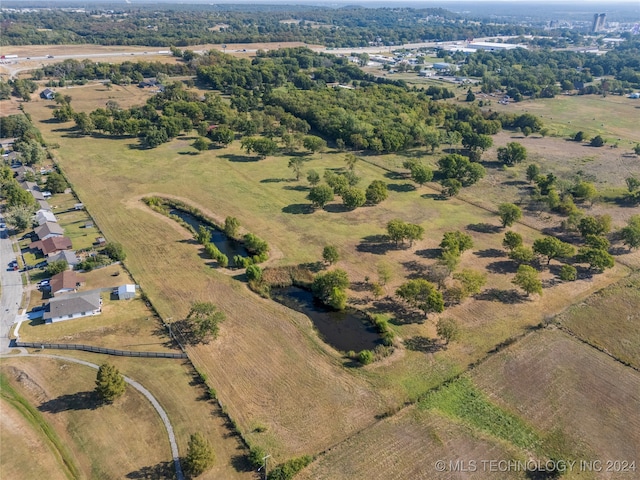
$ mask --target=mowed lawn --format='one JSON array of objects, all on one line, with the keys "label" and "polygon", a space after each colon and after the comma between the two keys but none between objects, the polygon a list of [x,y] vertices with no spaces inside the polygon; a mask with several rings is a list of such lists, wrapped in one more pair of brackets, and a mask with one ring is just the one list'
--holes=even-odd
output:
[{"label": "mowed lawn", "polygon": [[[549,432],[548,441],[560,451],[570,451],[572,459],[589,461],[600,460],[605,470],[607,461],[635,462],[636,471],[621,472],[620,467],[612,466],[608,474],[596,473],[592,478],[637,479],[637,467],[640,460],[640,374],[559,330],[545,330],[534,333],[490,359],[473,371],[471,376],[476,386],[502,407],[515,412],[539,430]],[[586,472],[574,472],[576,477],[583,478]]]},{"label": "mowed lawn", "polygon": [[[148,467],[154,467],[163,462],[171,462],[171,455],[167,433],[155,409],[143,395],[129,387],[123,396],[111,405],[100,405],[94,394],[96,370],[68,362],[42,358],[23,358],[4,359],[0,365],[0,370],[15,391],[38,410],[45,422],[55,433],[66,452],[65,458],[72,466],[69,471],[79,471],[81,478],[119,479],[138,474]],[[11,462],[18,462],[14,468],[29,470],[32,456],[39,456],[39,452],[30,445],[23,451],[17,449]],[[38,442],[48,444],[44,450],[42,468],[51,462],[48,441],[44,439],[42,431],[30,432]],[[62,471],[62,467],[58,465],[53,471]],[[18,478],[37,478],[22,476]],[[35,461],[35,467],[41,462]]]},{"label": "mowed lawn", "polygon": [[[209,378],[232,417],[251,440],[267,447],[277,457],[319,451],[375,421],[375,415],[396,404],[412,399],[481,358],[496,345],[626,274],[624,267],[579,282],[546,288],[543,298],[525,299],[511,294],[514,266],[501,250],[502,232],[482,233],[483,225],[498,226],[495,214],[457,199],[438,200],[436,191],[427,187],[415,188],[409,180],[362,161],[355,167],[364,188],[373,179],[384,179],[390,186],[390,197],[382,205],[345,212],[337,200],[323,210],[310,213],[306,181],[296,182],[287,166],[289,156],[277,156],[258,161],[239,150],[239,142],[224,150],[211,150],[198,156],[190,145],[195,137],[182,137],[151,151],[139,150],[137,139],[78,138],[66,129],[72,124],[41,123],[52,115],[39,101],[27,107],[46,139],[61,145],[56,158],[107,238],[122,243],[128,255],[127,266],[165,319],[183,319],[193,300],[210,300],[228,314],[219,339],[209,344],[189,348],[191,358]],[[344,370],[342,358],[320,341],[306,318],[248,291],[245,285],[208,267],[184,229],[171,220],[149,210],[139,198],[154,195],[178,196],[221,218],[235,215],[246,229],[269,241],[275,263],[288,264],[320,260],[323,245],[336,244],[343,258],[337,265],[348,270],[353,283],[377,279],[376,265],[382,261],[390,264],[395,276],[385,288],[389,296],[407,276],[421,275],[432,262],[443,232],[459,229],[471,234],[475,244],[473,251],[463,254],[462,268],[493,268],[487,287],[506,292],[518,301],[508,304],[491,296],[469,301],[444,313],[459,319],[464,333],[461,342],[439,352],[401,350],[387,360],[360,370]],[[386,223],[395,217],[425,226],[425,238],[410,248],[395,250],[387,244],[376,245],[376,237],[384,233]],[[435,316],[419,322],[394,319],[395,328],[402,339],[435,338]],[[305,170],[344,167],[344,153],[329,152],[306,156]],[[517,228],[529,244],[541,234],[520,224]],[[366,293],[351,291],[354,297],[368,305],[373,305]],[[265,433],[250,433],[256,424],[268,426]],[[549,282],[553,275],[545,269],[541,276]]]}]

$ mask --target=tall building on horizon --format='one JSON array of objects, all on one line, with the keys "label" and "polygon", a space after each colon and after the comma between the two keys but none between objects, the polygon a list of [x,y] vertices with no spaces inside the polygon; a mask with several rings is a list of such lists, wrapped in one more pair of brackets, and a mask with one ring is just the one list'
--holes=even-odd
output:
[{"label": "tall building on horizon", "polygon": [[592,28],[592,32],[595,33],[604,30],[606,18],[606,13],[597,14],[597,12],[594,16]]}]

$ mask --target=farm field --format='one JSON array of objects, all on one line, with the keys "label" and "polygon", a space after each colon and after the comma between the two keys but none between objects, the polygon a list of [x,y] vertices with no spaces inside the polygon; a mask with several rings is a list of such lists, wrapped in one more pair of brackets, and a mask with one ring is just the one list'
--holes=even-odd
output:
[{"label": "farm field", "polygon": [[[375,165],[380,159],[366,157],[355,166],[364,186],[376,178],[390,184],[391,196],[382,205],[345,212],[340,204],[330,203],[324,210],[309,213],[306,181],[296,182],[285,158],[273,156],[261,161],[246,156],[238,145],[194,155],[191,137],[181,137],[150,152],[139,149],[136,139],[82,138],[67,130],[68,125],[46,122],[52,114],[45,102],[35,101],[26,107],[47,141],[61,144],[56,156],[66,175],[108,239],[122,243],[128,255],[126,264],[164,319],[176,320],[184,318],[193,300],[212,301],[228,314],[219,338],[207,345],[189,346],[188,351],[199,370],[206,374],[232,418],[252,443],[265,447],[278,462],[292,455],[317,452],[376,422],[374,417],[418,396],[464,370],[499,344],[628,274],[623,265],[599,275],[588,276],[572,284],[559,284],[553,279],[559,264],[541,273],[547,287],[542,298],[525,299],[510,283],[515,267],[501,248],[502,235],[496,214],[458,199],[438,200],[438,191],[427,187],[417,188],[402,174],[388,172]],[[461,268],[489,269],[488,294],[447,310],[445,314],[460,320],[463,339],[445,350],[434,344],[436,315],[425,321],[413,312],[396,312],[392,322],[395,332],[413,348],[399,348],[391,357],[363,369],[345,369],[342,357],[318,339],[307,318],[249,292],[243,284],[210,268],[187,231],[173,221],[148,209],[139,199],[149,195],[173,196],[190,202],[215,217],[237,216],[243,227],[267,240],[272,248],[271,264],[293,264],[319,261],[323,244],[336,244],[343,258],[337,265],[348,270],[352,283],[365,286],[365,277],[376,279],[376,265],[384,261],[392,266],[393,278],[385,288],[389,296],[407,275],[421,275],[434,260],[443,233],[457,228],[472,235],[475,248],[463,255]],[[406,249],[395,249],[378,239],[388,221],[399,216],[406,221],[418,223],[426,227],[425,239]],[[344,153],[330,152],[306,156],[305,168],[344,168]],[[349,292],[356,303],[392,314],[393,304],[386,299],[375,302],[364,288]],[[87,87],[78,102],[73,97],[73,108],[90,110],[108,101],[101,91],[95,100]],[[542,234],[524,225],[516,225],[528,245]],[[481,190],[485,180],[463,192],[478,204]],[[109,95],[126,95],[115,86]],[[266,426],[265,432],[255,432],[256,426]],[[401,164],[401,155],[388,160]]]},{"label": "farm field", "polygon": [[[636,471],[623,472],[614,468],[608,472],[595,473],[594,478],[630,479],[637,478],[638,453],[640,449],[640,376],[637,371],[625,366],[558,330],[544,330],[533,334],[489,359],[471,373],[471,377],[476,385],[498,404],[524,418],[537,429],[551,433],[559,449],[574,449],[572,459],[584,460],[619,461],[636,462]],[[588,472],[578,472],[581,479]]]},{"label": "farm field", "polygon": [[[58,360],[38,358],[12,358],[1,361],[0,370],[15,392],[35,407],[58,440],[54,455],[58,464],[53,470],[69,473],[74,478],[122,478],[171,458],[168,439],[161,420],[147,399],[130,387],[123,397],[111,405],[99,405],[93,393],[96,371],[90,368]],[[37,431],[36,437],[40,442],[48,443],[41,430],[42,420],[36,423],[23,416]],[[16,453],[21,462],[27,462],[34,453],[26,444],[27,450]],[[66,468],[59,463],[63,458],[66,463]],[[12,467],[22,470],[23,464]],[[50,449],[51,445],[47,443],[45,451]],[[131,435],[132,428],[136,435]],[[5,458],[3,449],[3,464]]]}]

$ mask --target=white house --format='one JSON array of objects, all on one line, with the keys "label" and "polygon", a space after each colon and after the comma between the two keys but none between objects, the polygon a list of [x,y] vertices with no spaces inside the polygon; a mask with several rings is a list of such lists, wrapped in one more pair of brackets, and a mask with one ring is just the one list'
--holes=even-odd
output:
[{"label": "white house", "polygon": [[49,303],[43,317],[46,323],[54,323],[62,321],[91,316],[99,315],[101,311],[102,302],[99,291],[93,291],[67,295],[63,297],[52,299]]},{"label": "white house", "polygon": [[64,236],[64,231],[58,223],[48,221],[33,230],[41,241],[51,237],[60,236]]},{"label": "white house", "polygon": [[54,214],[50,211],[42,209],[41,209],[36,212],[36,220],[40,226],[48,222],[57,223],[57,220]]}]

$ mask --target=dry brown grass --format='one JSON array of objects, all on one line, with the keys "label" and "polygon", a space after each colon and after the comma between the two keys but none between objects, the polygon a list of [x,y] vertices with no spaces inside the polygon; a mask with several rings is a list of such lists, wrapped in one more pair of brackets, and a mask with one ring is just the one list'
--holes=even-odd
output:
[{"label": "dry brown grass", "polygon": [[[120,479],[147,466],[155,466],[163,462],[172,460],[166,431],[159,417],[147,399],[132,388],[128,388],[124,396],[112,405],[99,406],[93,395],[96,370],[62,361],[38,358],[14,358],[3,360],[2,370],[16,389],[33,405],[37,407],[71,452],[73,459],[85,478]],[[35,452],[22,452],[22,460]]]},{"label": "dry brown grass", "polygon": [[[558,330],[546,330],[529,335],[517,344],[490,358],[472,373],[473,381],[498,404],[517,413],[535,427],[550,434],[550,441],[556,440],[560,449],[573,451],[578,460],[601,460],[604,465],[607,460],[622,460],[639,462],[640,441],[640,376],[637,371],[625,366]],[[637,479],[637,473],[603,474],[597,478]]]},{"label": "dry brown grass", "polygon": [[[359,479],[384,480],[469,478],[474,479],[499,478],[524,478],[508,473],[482,471],[481,467],[475,472],[462,473],[450,472],[449,463],[461,460],[468,470],[471,461],[476,461],[479,467],[485,459],[513,459],[522,458],[522,454],[515,449],[495,439],[481,434],[459,423],[432,411],[422,411],[412,406],[330,449],[296,477],[305,480],[344,480]],[[439,472],[435,463],[440,460],[445,461],[446,471]]]}]

